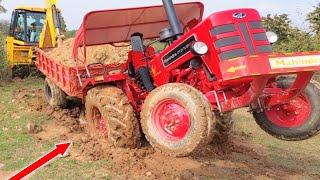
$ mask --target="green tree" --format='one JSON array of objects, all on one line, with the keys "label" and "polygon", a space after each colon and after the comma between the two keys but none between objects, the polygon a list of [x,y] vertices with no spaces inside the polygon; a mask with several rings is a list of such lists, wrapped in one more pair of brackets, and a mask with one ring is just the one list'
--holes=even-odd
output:
[{"label": "green tree", "polygon": [[279,41],[284,41],[288,40],[290,33],[291,29],[292,29],[290,20],[288,14],[274,15],[268,14],[267,16],[262,18],[263,22],[264,25],[267,31],[271,31],[276,33],[279,37]]},{"label": "green tree", "polygon": [[10,26],[8,21],[4,20],[0,20],[0,32],[4,33],[2,34],[7,34],[9,30],[9,26]]},{"label": "green tree", "polygon": [[307,20],[310,22],[312,31],[317,34],[319,35],[320,33],[320,2],[318,5],[314,7],[315,9],[307,15]]},{"label": "green tree", "polygon": [[291,52],[312,51],[319,50],[320,48],[320,38],[312,33],[306,32],[297,28],[293,26],[287,14],[275,15],[271,16],[270,14],[263,18],[264,25],[267,30],[268,31],[272,31],[276,33],[279,37],[279,41],[273,45],[273,47],[274,51],[279,52]]},{"label": "green tree", "polygon": [[75,30],[67,30],[64,35],[66,35],[64,36],[68,39],[69,38],[74,38],[76,34],[77,31]]},{"label": "green tree", "polygon": [[296,28],[290,30],[290,33],[288,37],[285,41],[280,41],[275,44],[274,45],[274,50],[280,52],[295,52],[314,51],[319,50],[320,47],[318,41],[319,43],[319,39],[314,35],[310,33],[306,32],[303,31]]},{"label": "green tree", "polygon": [[[5,35],[6,37],[5,33],[7,28],[8,23],[4,22],[6,21],[1,21],[0,24],[0,70],[5,67],[5,61],[6,63],[5,59],[6,55],[5,50],[5,45],[4,40],[5,42]],[[2,0],[0,0],[0,14],[5,13],[6,11],[6,10],[1,4]]]}]

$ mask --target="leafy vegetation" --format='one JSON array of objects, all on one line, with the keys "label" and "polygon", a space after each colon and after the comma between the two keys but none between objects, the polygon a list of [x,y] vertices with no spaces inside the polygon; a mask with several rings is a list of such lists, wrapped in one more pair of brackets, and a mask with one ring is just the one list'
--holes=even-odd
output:
[{"label": "leafy vegetation", "polygon": [[304,31],[298,28],[293,26],[292,23],[287,14],[274,15],[270,15],[270,14],[263,18],[263,21],[267,31],[272,31],[279,35],[279,40],[274,46],[274,51],[285,52],[292,52],[311,51],[315,51],[320,50],[320,3],[315,8],[314,6],[314,10],[308,14],[306,19],[310,24],[310,31]]},{"label": "leafy vegetation", "polygon": [[[5,61],[6,63],[5,59],[6,57],[5,48],[5,39],[7,30],[9,26],[7,21],[3,20],[0,20],[0,79],[1,77],[1,69],[5,68]],[[1,4],[2,0],[0,0],[0,14],[5,13],[7,11]]]},{"label": "leafy vegetation", "polygon": [[7,21],[1,20],[0,21],[0,69],[6,68],[5,67],[6,61],[5,44],[5,38],[6,38],[9,26],[9,23]]},{"label": "leafy vegetation", "polygon": [[307,20],[310,22],[312,31],[317,34],[319,35],[320,31],[320,4],[319,2],[318,6],[314,7],[315,9],[307,15]]},{"label": "leafy vegetation", "polygon": [[65,35],[66,39],[75,37],[77,31],[75,30],[67,30],[64,35]]},{"label": "leafy vegetation", "polygon": [[3,13],[5,13],[7,10],[1,5],[2,1],[3,0],[0,0],[0,14]]}]

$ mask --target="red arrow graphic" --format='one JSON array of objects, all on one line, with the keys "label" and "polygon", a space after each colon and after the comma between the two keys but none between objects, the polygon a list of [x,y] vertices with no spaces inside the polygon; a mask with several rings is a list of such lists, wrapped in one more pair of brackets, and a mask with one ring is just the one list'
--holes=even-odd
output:
[{"label": "red arrow graphic", "polygon": [[62,156],[65,154],[71,145],[72,144],[68,142],[68,143],[57,144],[55,145],[56,147],[52,151],[45,155],[41,158],[21,171],[9,179],[10,180],[19,180],[25,177],[31,173],[37,170],[46,164],[58,157],[59,155]]}]

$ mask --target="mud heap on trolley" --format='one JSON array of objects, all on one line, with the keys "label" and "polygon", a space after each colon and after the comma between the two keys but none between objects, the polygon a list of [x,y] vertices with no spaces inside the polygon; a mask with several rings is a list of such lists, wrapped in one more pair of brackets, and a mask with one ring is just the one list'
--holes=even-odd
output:
[{"label": "mud heap on trolley", "polygon": [[[99,45],[101,46],[97,46],[87,47],[87,64],[97,63],[108,64],[116,64],[125,63],[127,59],[127,54],[130,50],[130,46],[122,47],[115,47],[111,45]],[[65,65],[69,67],[75,66],[75,62],[72,58],[72,52],[74,39],[75,38],[65,39],[62,45],[56,48],[48,49],[46,51],[47,55],[52,59],[59,62],[61,64]]]}]

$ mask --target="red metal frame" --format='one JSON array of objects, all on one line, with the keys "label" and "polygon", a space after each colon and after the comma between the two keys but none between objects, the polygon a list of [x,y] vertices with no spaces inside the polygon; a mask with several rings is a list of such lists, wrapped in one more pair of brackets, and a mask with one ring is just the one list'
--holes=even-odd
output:
[{"label": "red metal frame", "polygon": [[[91,74],[95,75],[91,77],[87,77],[87,72],[86,67],[82,66],[83,67],[75,67],[77,66],[69,67],[61,64],[47,56],[44,51],[36,47],[37,54],[37,58],[36,65],[39,70],[50,79],[64,91],[67,95],[84,99],[87,91],[92,87],[107,83],[114,82],[118,82],[125,81],[129,78],[124,73],[127,68],[127,64],[120,64],[116,66],[108,65],[102,66],[104,67],[98,66],[92,67],[90,68]],[[116,70],[120,72],[116,74],[110,74],[111,71],[116,71]],[[78,80],[80,76],[80,81]]]}]

